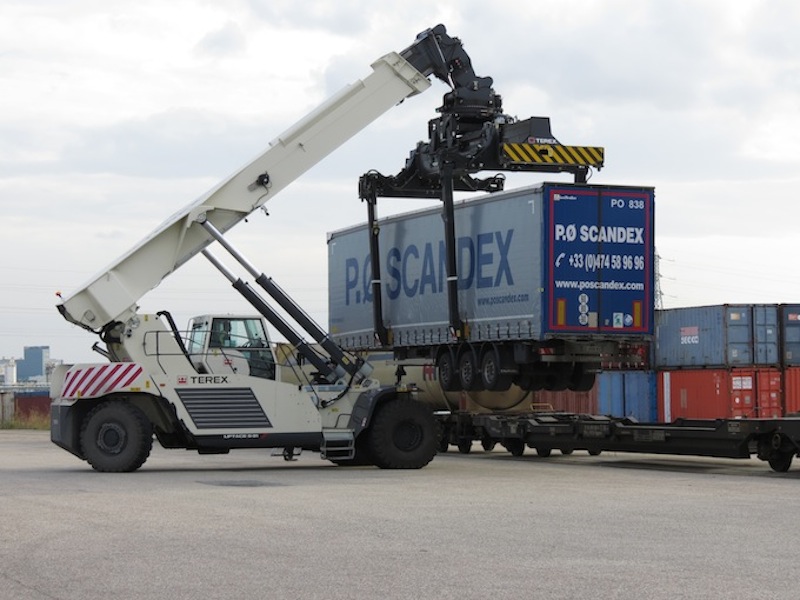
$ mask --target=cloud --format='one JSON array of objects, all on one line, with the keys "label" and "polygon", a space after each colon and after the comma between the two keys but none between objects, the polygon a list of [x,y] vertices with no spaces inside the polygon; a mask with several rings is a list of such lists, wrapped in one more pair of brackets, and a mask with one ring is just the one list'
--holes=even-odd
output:
[{"label": "cloud", "polygon": [[240,26],[236,23],[232,21],[228,21],[219,29],[205,35],[198,43],[195,48],[196,53],[203,56],[222,58],[238,56],[245,52],[247,45],[246,37]]}]

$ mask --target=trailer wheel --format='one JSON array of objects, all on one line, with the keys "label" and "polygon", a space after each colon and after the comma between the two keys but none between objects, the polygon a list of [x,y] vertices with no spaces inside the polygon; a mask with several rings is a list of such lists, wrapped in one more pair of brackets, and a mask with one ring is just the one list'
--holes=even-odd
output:
[{"label": "trailer wheel", "polygon": [[602,451],[603,450],[597,449],[589,449],[587,451],[590,456],[597,456],[601,455]]},{"label": "trailer wheel", "polygon": [[536,447],[536,451],[538,456],[544,458],[550,457],[552,453],[552,449],[548,447]]},{"label": "trailer wheel", "polygon": [[423,467],[431,461],[436,453],[439,440],[437,425],[431,412],[424,404],[408,398],[396,398],[388,401],[377,409],[372,425],[367,433],[367,446],[376,466],[386,469],[415,469]]},{"label": "trailer wheel", "polygon": [[794,453],[782,452],[784,453],[775,453],[768,459],[768,463],[774,472],[781,472],[781,473],[789,471],[794,457]]},{"label": "trailer wheel", "polygon": [[472,447],[472,439],[459,439],[457,446],[460,454],[470,454]]},{"label": "trailer wheel", "polygon": [[482,438],[481,443],[483,450],[488,452],[493,450],[495,448],[496,444],[496,443],[493,439],[489,438]]},{"label": "trailer wheel", "polygon": [[454,353],[446,347],[439,355],[437,359],[437,367],[439,382],[443,391],[459,391],[460,387],[459,380]]},{"label": "trailer wheel", "polygon": [[136,470],[146,461],[152,448],[153,438],[153,426],[139,409],[125,401],[115,400],[99,404],[87,416],[83,423],[80,435],[81,448],[86,460],[95,470],[103,472],[131,472]]},{"label": "trailer wheel", "polygon": [[478,363],[477,354],[472,346],[469,345],[464,347],[459,357],[458,364],[459,381],[462,389],[468,391],[477,391],[481,389],[481,375]]},{"label": "trailer wheel", "polygon": [[519,439],[508,439],[503,442],[504,447],[509,451],[512,456],[518,457],[523,455],[525,450],[525,444],[523,440]]},{"label": "trailer wheel", "polygon": [[512,375],[502,372],[504,363],[500,348],[493,344],[487,347],[482,356],[480,370],[481,382],[485,390],[496,391],[505,391],[509,389],[513,379]]},{"label": "trailer wheel", "polygon": [[587,366],[578,362],[574,367],[569,384],[568,389],[579,392],[584,392],[591,391],[595,384],[596,377],[594,372],[587,372]]}]

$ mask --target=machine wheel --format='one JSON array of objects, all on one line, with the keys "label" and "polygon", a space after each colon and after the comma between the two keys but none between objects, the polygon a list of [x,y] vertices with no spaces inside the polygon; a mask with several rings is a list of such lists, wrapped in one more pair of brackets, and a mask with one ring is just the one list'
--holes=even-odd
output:
[{"label": "machine wheel", "polygon": [[517,385],[522,389],[526,391],[539,391],[545,388],[545,377],[537,370],[532,367],[526,367],[517,378]]},{"label": "machine wheel", "polygon": [[139,409],[125,401],[113,400],[98,405],[89,413],[83,423],[80,435],[82,452],[87,461],[95,470],[103,472],[131,472],[136,470],[146,461],[152,448],[153,438],[153,426]]},{"label": "machine wheel", "polygon": [[536,449],[537,455],[543,458],[546,458],[551,456],[552,450],[551,448],[547,447],[537,447]]},{"label": "machine wheel", "polygon": [[460,387],[459,378],[454,353],[446,348],[439,356],[437,360],[437,366],[439,382],[441,387],[444,391],[459,391]]},{"label": "machine wheel", "polygon": [[546,381],[544,389],[550,391],[562,391],[568,389],[572,380],[572,369],[571,365],[562,363],[551,364],[547,370]]},{"label": "machine wheel", "polygon": [[478,363],[477,354],[471,346],[465,347],[458,360],[458,371],[460,384],[462,389],[468,391],[476,391],[481,389],[481,375]]},{"label": "machine wheel", "polygon": [[519,439],[508,439],[503,442],[503,444],[505,447],[513,456],[518,457],[523,455],[525,450],[525,444],[523,440]]},{"label": "machine wheel", "polygon": [[778,453],[774,454],[768,459],[768,463],[774,472],[787,472],[790,468],[794,457],[794,453]]},{"label": "machine wheel", "polygon": [[496,345],[492,345],[487,348],[482,357],[480,370],[481,382],[484,389],[492,391],[505,391],[509,389],[513,379],[512,375],[502,373],[503,362],[500,348]]},{"label": "machine wheel", "polygon": [[586,392],[591,390],[595,384],[596,377],[594,372],[586,372],[587,370],[586,365],[578,363],[574,367],[568,389],[579,392]]},{"label": "machine wheel", "polygon": [[394,398],[378,408],[367,436],[367,446],[376,466],[381,468],[392,469],[415,469],[423,467],[431,461],[436,453],[439,440],[437,425],[430,410],[423,404],[408,398]]}]

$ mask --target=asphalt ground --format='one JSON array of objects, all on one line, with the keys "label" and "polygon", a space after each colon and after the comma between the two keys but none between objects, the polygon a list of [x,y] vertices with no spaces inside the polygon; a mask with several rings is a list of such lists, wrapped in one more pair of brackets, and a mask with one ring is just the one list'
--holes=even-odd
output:
[{"label": "asphalt ground", "polygon": [[220,598],[533,599],[788,598],[796,594],[800,563],[794,553],[800,533],[800,466],[784,474],[773,473],[763,462],[616,454],[537,457],[531,450],[518,459],[502,451],[440,454],[428,467],[413,472],[337,467],[305,452],[296,462],[287,462],[264,451],[236,451],[222,457],[156,447],[144,468],[133,474],[102,474],[50,443],[47,431],[0,431],[0,598],[10,600],[179,599]]}]

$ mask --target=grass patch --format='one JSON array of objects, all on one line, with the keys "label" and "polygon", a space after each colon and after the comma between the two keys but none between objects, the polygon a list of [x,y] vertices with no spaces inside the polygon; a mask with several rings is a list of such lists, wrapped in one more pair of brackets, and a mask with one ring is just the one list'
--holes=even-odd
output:
[{"label": "grass patch", "polygon": [[0,423],[0,429],[21,429],[50,430],[50,413],[32,412],[22,416],[13,418],[12,420]]}]

